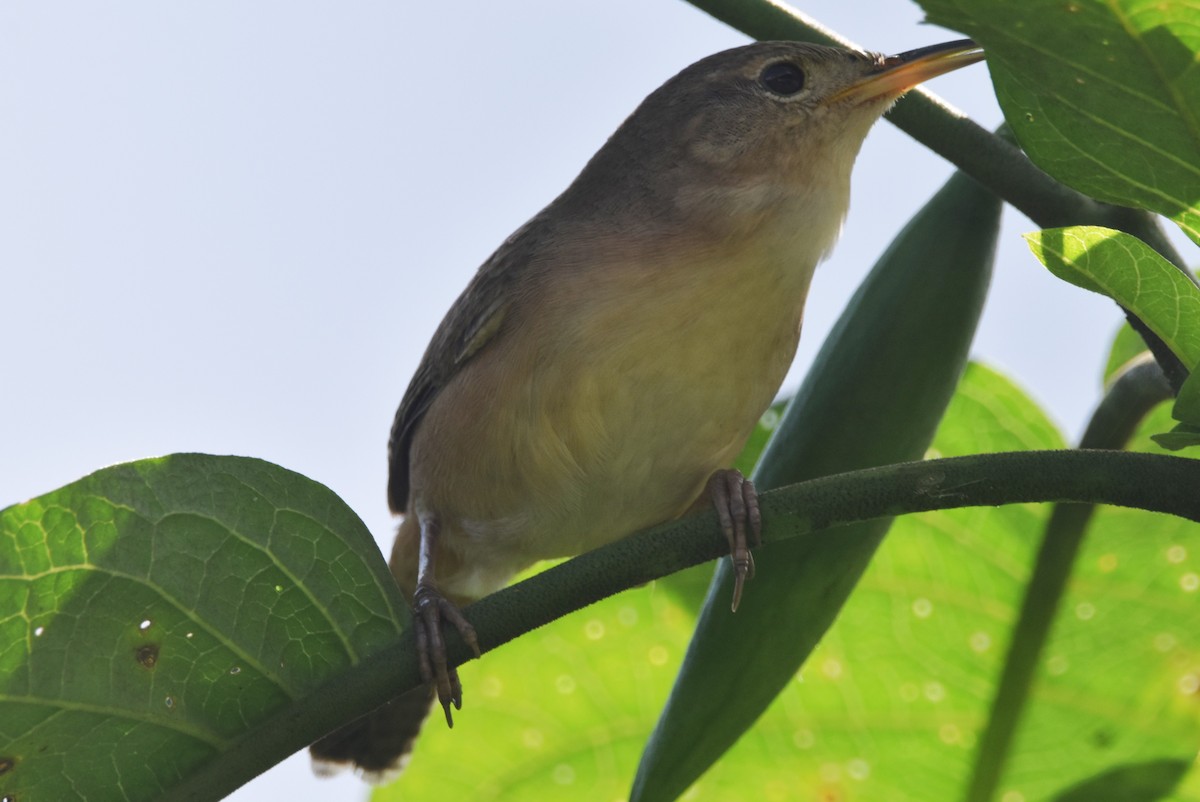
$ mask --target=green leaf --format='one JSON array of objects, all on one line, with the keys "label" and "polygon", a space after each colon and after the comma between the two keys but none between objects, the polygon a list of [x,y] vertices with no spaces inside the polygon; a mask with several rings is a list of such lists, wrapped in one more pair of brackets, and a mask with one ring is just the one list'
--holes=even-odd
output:
[{"label": "green leaf", "polygon": [[[1174,408],[1174,417],[1185,425],[1157,437],[1163,445],[1177,450],[1196,443],[1196,427],[1200,426],[1200,379],[1195,378],[1200,362],[1200,289],[1158,254],[1135,237],[1105,228],[1079,226],[1045,230],[1026,235],[1031,249],[1040,261],[1057,276],[1086,289],[1109,296],[1141,318],[1165,343],[1192,373],[1181,389]],[[1115,365],[1136,349],[1131,335],[1119,336],[1106,369],[1106,380],[1117,369]]]},{"label": "green leaf", "polygon": [[261,460],[186,454],[108,467],[61,489],[0,512],[0,734],[1,796],[27,802],[107,798],[156,799],[203,767],[244,746],[257,725],[288,706],[302,705],[304,696],[329,678],[396,639],[405,606],[371,537],[357,517],[328,488]]},{"label": "green leaf", "polygon": [[1103,373],[1103,383],[1105,387],[1136,359],[1149,352],[1143,339],[1128,323],[1123,322],[1115,335]]},{"label": "green leaf", "polygon": [[1115,767],[1083,781],[1055,797],[1053,802],[1155,802],[1163,799],[1174,790],[1190,767],[1190,761],[1166,759]]},{"label": "green leaf", "polygon": [[1200,445],[1200,427],[1180,423],[1168,432],[1159,433],[1152,435],[1153,440],[1163,448],[1172,451],[1176,451],[1195,446]]},{"label": "green leaf", "polygon": [[965,32],[985,47],[999,103],[1020,144],[1038,166],[1064,183],[1088,195],[1114,203],[1150,209],[1172,218],[1195,242],[1200,243],[1200,39],[1196,5],[1188,0],[1029,0],[920,0],[931,22]]},{"label": "green leaf", "polygon": [[[1200,684],[1200,549],[1195,540],[1200,531],[1195,522],[1123,508],[1099,507],[1079,555],[1044,654],[1028,708],[1018,728],[1016,744],[1002,781],[1000,796],[1014,791],[1029,799],[1050,798],[1115,767],[1170,761],[1191,762],[1200,743],[1200,721],[1194,704]],[[1150,433],[1161,430],[1169,418],[1169,407],[1164,403],[1147,417],[1130,444],[1133,449],[1158,451],[1149,440]],[[1187,794],[1170,798],[1196,800],[1199,796]]]},{"label": "green leaf", "polygon": [[[1042,504],[921,514],[898,519],[836,622],[796,678],[747,735],[689,790],[684,799],[756,800],[879,799],[919,802],[962,799],[973,752],[992,698],[1048,508]],[[1103,507],[1097,512],[1095,540],[1087,546],[1054,630],[998,799],[1049,799],[1111,769],[1190,761],[1200,739],[1192,689],[1200,680],[1200,606],[1196,602],[1200,554],[1194,546],[1197,524],[1167,516]],[[970,366],[932,447],[937,455],[1064,446],[1062,438],[1035,405],[1005,378],[981,366]],[[1135,438],[1139,447],[1168,414],[1164,404]],[[1200,795],[1181,794],[1170,798],[1196,801]]]},{"label": "green leaf", "polygon": [[1128,445],[1126,450],[1136,452],[1144,452],[1164,454],[1170,451],[1156,442],[1157,432],[1162,432],[1171,426],[1171,404],[1163,403],[1147,416]]},{"label": "green leaf", "polygon": [[1200,426],[1200,377],[1200,372],[1196,368],[1200,366],[1193,366],[1192,373],[1181,387],[1173,408],[1173,417],[1194,429]]},{"label": "green leaf", "polygon": [[1190,370],[1200,364],[1200,289],[1182,273],[1141,241],[1127,234],[1102,227],[1076,226],[1067,228],[1049,229],[1025,235],[1031,249],[1040,261],[1056,276],[1085,289],[1106,295],[1132,311],[1152,329]]},{"label": "green leaf", "polygon": [[[919,458],[925,451],[963,367],[989,279],[999,211],[997,199],[966,176],[955,175],[914,218],[883,255],[831,333],[755,474],[760,489],[861,467]],[[784,688],[831,623],[889,526],[885,519],[844,528],[838,538],[817,538],[765,546],[757,557],[757,571],[735,616],[728,611],[733,577],[727,560],[720,563],[677,683],[643,757],[631,796],[633,800],[667,800],[679,794],[727,750]]]},{"label": "green leaf", "polygon": [[[993,802],[1004,768],[1010,757],[1018,726],[1026,712],[1051,630],[1097,508],[1094,504],[1055,504],[1041,533],[1032,572],[1025,588],[1017,618],[1012,627],[1010,645],[992,697],[988,719],[979,737],[965,799],[969,802]],[[1151,359],[1131,364],[1112,381],[1093,413],[1079,442],[1080,449],[1125,449],[1149,414],[1170,398],[1170,390],[1159,366]]]},{"label": "green leaf", "polygon": [[487,800],[491,802],[563,799],[612,800],[623,799],[645,738],[670,687],[694,624],[694,615],[654,584],[622,593],[548,625],[459,668],[470,711],[456,717],[453,731],[432,718],[423,730],[408,768],[394,784],[374,790],[372,802],[395,800]]},{"label": "green leaf", "polygon": [[[1035,544],[1029,533],[1037,530],[1048,513],[1044,505],[1015,505],[1007,507],[954,510],[899,518],[834,624],[788,689],[754,729],[759,733],[770,727],[771,737],[739,744],[695,785],[696,799],[755,799],[754,791],[736,792],[739,778],[760,776],[756,753],[769,747],[774,781],[783,781],[788,770],[801,775],[784,799],[952,800],[960,797],[973,739],[986,712]],[[1006,378],[980,365],[969,366],[931,447],[931,456],[1063,447],[1062,437],[1035,404]]]}]

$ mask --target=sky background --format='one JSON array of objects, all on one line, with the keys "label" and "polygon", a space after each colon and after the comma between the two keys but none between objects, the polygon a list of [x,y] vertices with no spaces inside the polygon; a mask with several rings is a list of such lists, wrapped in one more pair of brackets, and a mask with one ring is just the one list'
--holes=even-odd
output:
[{"label": "sky background", "polygon": [[[0,4],[0,327],[0,507],[47,492],[105,465],[184,450],[265,458],[327,484],[352,506],[386,547],[394,525],[385,503],[387,435],[396,406],[435,326],[478,266],[507,235],[558,194],[641,98],[688,63],[748,39],[679,0],[316,3],[305,0],[54,3],[20,0]],[[1054,280],[1035,262],[1018,235],[1035,226],[1009,210],[1002,233],[993,292],[973,350],[976,357],[1016,377],[1075,440],[1098,396],[1100,371],[1120,314],[1112,304]],[[840,245],[815,276],[798,361],[783,390],[794,389],[845,301],[893,235],[952,172],[947,164],[884,122],[869,135],[856,168],[851,207]],[[920,8],[905,1],[819,0],[800,8],[870,49],[898,52],[957,37],[921,22]],[[360,799],[364,788],[353,778],[317,781],[301,753],[233,795],[239,802],[283,798]],[[1001,118],[983,64],[932,81],[929,87],[991,129]]]}]

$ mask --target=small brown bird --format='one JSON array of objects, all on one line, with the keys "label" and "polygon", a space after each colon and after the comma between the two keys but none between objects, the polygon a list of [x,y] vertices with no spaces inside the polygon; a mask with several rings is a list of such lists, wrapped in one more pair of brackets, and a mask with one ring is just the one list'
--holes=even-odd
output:
[{"label": "small brown bird", "polygon": [[423,673],[427,684],[315,743],[311,750],[319,770],[350,764],[372,781],[401,769],[436,693],[451,724],[450,704],[461,707],[462,690],[455,669],[447,666],[441,630],[448,621],[478,653],[474,632],[457,608],[494,591],[537,560],[579,554],[677,516],[710,499],[717,509],[736,566],[735,608],[753,564],[749,549],[757,541],[759,522],[755,489],[729,466],[777,392],[794,355],[812,272],[834,244],[848,206],[851,167],[870,127],[910,86],[983,58],[976,45],[964,39],[891,57],[795,42],[764,42],[724,51],[691,65],[646,98],[557,199],[515,233],[486,261],[437,329],[397,412],[389,443],[391,509],[403,516],[389,565],[411,599]]}]

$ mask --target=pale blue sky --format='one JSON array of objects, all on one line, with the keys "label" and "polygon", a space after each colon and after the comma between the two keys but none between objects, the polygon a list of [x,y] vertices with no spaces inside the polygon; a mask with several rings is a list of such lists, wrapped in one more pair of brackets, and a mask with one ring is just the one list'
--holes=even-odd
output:
[{"label": "pale blue sky", "polygon": [[[385,504],[385,444],[394,409],[441,315],[483,259],[516,227],[557,194],[643,96],[687,63],[747,39],[678,0],[435,2],[39,2],[18,0],[0,5],[0,362],[7,377],[0,400],[0,506],[51,490],[106,464],[183,450],[263,457],[326,483],[342,496],[385,544],[393,526]],[[1110,303],[1054,281],[1031,258],[1018,235],[1034,226],[1010,212],[1002,236],[994,293],[974,349],[977,356],[1017,377],[1075,437],[1097,397],[1104,353],[1121,316]],[[895,232],[950,174],[950,167],[887,124],[880,124],[864,145],[842,243],[814,280],[797,368],[785,387],[794,388],[847,297]],[[867,47],[892,53],[957,37],[920,23],[920,9],[906,1],[822,0],[802,6],[812,15]],[[362,797],[357,780],[315,781],[299,755],[238,792],[235,800]],[[932,82],[929,87],[991,128],[1001,119],[982,64]]]}]

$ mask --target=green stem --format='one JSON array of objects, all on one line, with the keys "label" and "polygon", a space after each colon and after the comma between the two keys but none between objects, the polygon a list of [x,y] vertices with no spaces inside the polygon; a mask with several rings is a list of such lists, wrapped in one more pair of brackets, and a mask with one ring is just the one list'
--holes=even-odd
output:
[{"label": "green stem", "polygon": [[[822,531],[848,523],[916,512],[972,506],[1054,501],[1116,504],[1172,514],[1200,522],[1200,461],[1168,456],[1101,451],[1066,451],[993,454],[901,464],[824,477],[766,493],[761,498],[766,543],[759,558],[770,559],[770,543],[794,537],[838,537],[838,530]],[[726,554],[729,549],[712,514],[700,512],[592,551],[478,601],[464,611],[476,629],[482,651],[490,650],[549,622],[616,593]],[[171,790],[172,800],[218,800],[289,755],[350,720],[364,714],[420,682],[411,638],[407,635],[247,733],[238,744]],[[457,666],[471,654],[454,631],[447,632],[449,659]]]},{"label": "green stem", "polygon": [[[1035,673],[1089,523],[1095,510],[1095,504],[1056,504],[1046,525],[1032,576],[1028,585],[985,729],[980,738],[971,778],[965,798],[966,802],[990,802],[994,797],[1012,746],[1018,724],[1025,710],[1035,682]],[[1111,388],[1096,410],[1081,441],[1081,448],[1124,448],[1141,420],[1157,405],[1171,397],[1171,389],[1158,365],[1152,361],[1144,361],[1126,370]]]}]

